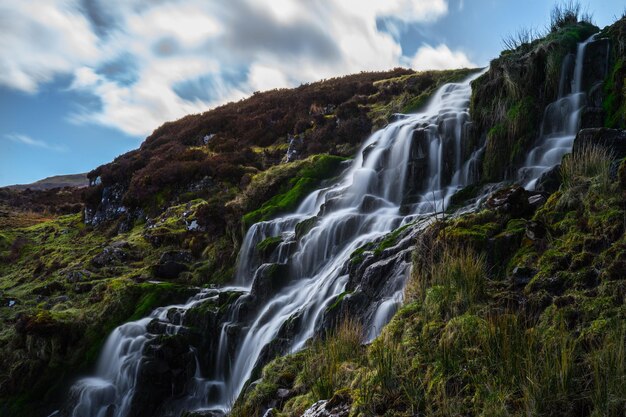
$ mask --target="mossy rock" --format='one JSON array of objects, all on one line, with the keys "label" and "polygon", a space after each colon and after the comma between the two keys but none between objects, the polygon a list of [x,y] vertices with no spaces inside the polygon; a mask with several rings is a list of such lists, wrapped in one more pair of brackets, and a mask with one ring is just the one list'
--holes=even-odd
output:
[{"label": "mossy rock", "polygon": [[295,225],[295,236],[296,240],[300,240],[304,236],[313,228],[318,224],[319,219],[315,216],[304,220]]},{"label": "mossy rock", "polygon": [[260,208],[244,215],[243,221],[246,228],[257,222],[270,219],[280,214],[282,214],[295,210],[300,202],[320,185],[322,181],[333,177],[337,175],[342,167],[343,162],[347,160],[341,157],[323,154],[309,158],[309,163],[299,170],[294,177],[290,179],[286,185],[282,188],[281,192],[265,202]]},{"label": "mossy rock", "polygon": [[256,248],[262,260],[267,260],[275,250],[283,241],[282,236],[277,236],[273,237],[269,237],[257,244]]}]

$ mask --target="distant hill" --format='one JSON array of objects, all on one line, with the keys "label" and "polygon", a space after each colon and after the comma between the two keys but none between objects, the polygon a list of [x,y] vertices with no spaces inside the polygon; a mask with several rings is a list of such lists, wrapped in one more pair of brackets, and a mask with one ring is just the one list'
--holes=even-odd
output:
[{"label": "distant hill", "polygon": [[15,190],[24,190],[29,188],[32,190],[48,190],[56,188],[69,187],[85,187],[90,183],[87,177],[87,173],[80,173],[82,174],[61,175],[48,177],[30,184],[18,184],[4,187]]}]

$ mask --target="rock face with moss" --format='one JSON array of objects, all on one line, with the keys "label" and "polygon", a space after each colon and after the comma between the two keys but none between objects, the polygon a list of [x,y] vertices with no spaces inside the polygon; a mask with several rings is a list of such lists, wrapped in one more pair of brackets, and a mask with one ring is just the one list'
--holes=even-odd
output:
[{"label": "rock face with moss", "polygon": [[[493,60],[487,73],[474,82],[470,113],[475,123],[475,143],[485,142],[485,152],[482,167],[483,178],[490,181],[497,181],[504,178],[515,179],[517,170],[524,161],[540,132],[544,109],[556,99],[563,87],[559,85],[562,73],[569,73],[565,80],[571,80],[574,70],[574,55],[578,44],[598,31],[597,27],[585,22],[553,26],[548,35],[544,38],[520,45],[515,49],[504,51],[499,58]],[[594,65],[587,65],[584,85],[586,90],[594,88],[600,97],[602,88],[597,88],[595,81],[603,81],[603,75],[597,80],[594,74],[599,69]],[[602,41],[602,45],[591,49],[591,53],[586,57],[592,62],[605,62],[598,55],[607,49],[606,41]]]}]

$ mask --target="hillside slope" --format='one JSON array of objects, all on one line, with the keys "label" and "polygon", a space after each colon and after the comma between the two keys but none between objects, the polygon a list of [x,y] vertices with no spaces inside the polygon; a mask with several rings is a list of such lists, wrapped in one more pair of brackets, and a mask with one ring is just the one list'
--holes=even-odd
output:
[{"label": "hillside slope", "polygon": [[140,147],[89,173],[91,186],[81,191],[74,188],[47,190],[0,190],[0,359],[0,410],[3,415],[40,415],[61,405],[72,378],[91,369],[108,333],[122,322],[142,317],[157,306],[185,300],[199,286],[218,285],[231,281],[243,230],[251,223],[292,209],[307,193],[342,170],[345,161],[377,125],[384,124],[396,112],[409,111],[423,105],[440,84],[466,76],[467,70],[417,73],[399,69],[388,72],[360,74],[306,85],[290,90],[274,90],[198,115],[189,116],[158,128]]},{"label": "hillside slope", "polygon": [[[478,183],[457,192],[448,211],[434,214],[427,224],[412,222],[355,250],[343,269],[351,286],[324,309],[322,325],[303,351],[281,356],[280,339],[268,352],[233,408],[232,416],[519,416],[623,416],[626,411],[626,160],[624,65],[626,61],[626,18],[603,30],[575,18],[561,21],[544,37],[503,52],[472,85],[470,139],[463,149],[483,150]],[[30,194],[14,191],[7,196],[0,231],[0,415],[37,416],[65,407],[72,379],[91,371],[107,335],[119,324],[144,317],[156,307],[184,301],[201,287],[213,288],[232,283],[244,232],[253,224],[293,211],[308,193],[336,178],[370,132],[394,119],[394,113],[419,109],[440,85],[466,77],[472,70],[415,73],[400,69],[382,73],[365,73],[262,94],[160,126],[140,147],[89,173],[90,186],[83,191],[81,213],[45,206],[35,218],[24,215]],[[543,191],[528,191],[511,183],[540,132],[544,108],[557,98],[562,68],[580,42],[597,32],[601,47],[591,54],[591,62],[606,62],[606,75],[591,64],[586,91],[588,101],[573,151],[547,179]],[[193,345],[212,352],[219,336],[215,329],[241,294],[235,287],[188,311],[188,333],[166,334],[157,327],[149,355],[151,367],[141,375],[142,395],[135,404],[138,415],[147,415],[186,390],[184,376],[194,375],[182,359]],[[389,280],[387,259],[412,249],[412,268],[403,306],[379,337],[366,346],[351,295]],[[264,298],[283,284],[281,266],[268,265],[254,296]],[[260,265],[270,262],[283,237],[270,237],[256,245]],[[315,216],[297,224],[294,239],[301,239],[317,224]],[[463,215],[452,210],[475,201],[483,192],[491,195]],[[282,334],[286,339],[293,328],[286,326]]]}]

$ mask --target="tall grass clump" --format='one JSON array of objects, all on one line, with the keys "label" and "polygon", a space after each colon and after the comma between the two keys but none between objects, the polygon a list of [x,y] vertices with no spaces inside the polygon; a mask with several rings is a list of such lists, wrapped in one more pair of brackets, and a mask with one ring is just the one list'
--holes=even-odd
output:
[{"label": "tall grass clump", "polygon": [[406,301],[422,301],[426,304],[434,302],[441,306],[448,307],[453,315],[460,314],[484,298],[486,281],[486,262],[483,254],[478,254],[471,249],[466,247],[456,248],[444,245],[442,249],[426,249],[427,253],[419,255],[421,259],[414,264],[413,272],[405,291]]},{"label": "tall grass clump", "polygon": [[515,33],[511,33],[505,36],[502,40],[502,44],[505,50],[515,50],[523,46],[526,46],[543,37],[545,35],[534,28],[530,27],[525,27],[518,29]]},{"label": "tall grass clump", "polygon": [[590,355],[590,363],[592,382],[591,400],[593,405],[592,417],[616,417],[626,415],[626,325],[622,324],[621,327],[610,329],[597,347]]},{"label": "tall grass clump", "polygon": [[569,0],[555,4],[552,9],[550,15],[550,31],[555,32],[566,26],[578,23],[580,21],[591,23],[591,15],[585,12],[582,12],[581,3]]},{"label": "tall grass clump", "polygon": [[580,388],[577,372],[578,345],[576,340],[572,334],[564,328],[556,329],[551,333],[534,328],[527,332],[527,355],[524,361],[526,369],[526,383],[522,385],[523,403],[527,415],[545,415],[553,410],[573,411],[576,407],[576,403],[581,400]]},{"label": "tall grass clump", "polygon": [[383,415],[387,409],[402,409],[407,410],[413,415],[420,415],[424,408],[425,402],[425,387],[420,369],[413,366],[411,355],[407,354],[406,348],[401,341],[394,337],[388,332],[383,332],[381,336],[374,341],[368,350],[367,371],[363,373],[359,385],[359,394],[355,403],[355,410],[361,413],[357,415]]},{"label": "tall grass clump", "polygon": [[611,177],[610,173],[613,156],[612,152],[603,146],[592,144],[586,144],[578,152],[571,154],[564,158],[561,167],[562,184],[565,190],[571,189],[593,179],[598,183],[601,191],[608,191],[611,183]]},{"label": "tall grass clump", "polygon": [[343,380],[341,367],[344,362],[361,362],[364,358],[364,349],[362,345],[363,329],[361,323],[351,318],[346,318],[332,331],[327,334],[324,339],[316,339],[305,353],[305,357],[303,369],[303,380],[310,389],[315,399],[329,399],[342,384],[348,382]]}]

